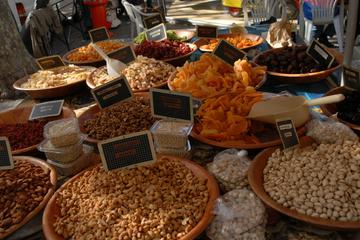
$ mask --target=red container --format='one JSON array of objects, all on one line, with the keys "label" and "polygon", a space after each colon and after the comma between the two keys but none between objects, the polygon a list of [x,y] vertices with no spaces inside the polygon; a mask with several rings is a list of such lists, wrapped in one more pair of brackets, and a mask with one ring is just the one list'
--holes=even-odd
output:
[{"label": "red container", "polygon": [[93,28],[106,27],[108,30],[111,26],[111,23],[106,20],[106,9],[108,2],[108,0],[96,0],[92,1],[85,1],[82,3],[90,8],[90,9]]}]

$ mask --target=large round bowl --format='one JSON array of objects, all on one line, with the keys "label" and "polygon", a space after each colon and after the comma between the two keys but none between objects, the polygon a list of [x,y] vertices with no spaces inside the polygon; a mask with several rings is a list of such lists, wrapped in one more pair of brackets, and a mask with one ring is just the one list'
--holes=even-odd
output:
[{"label": "large round bowl", "polygon": [[[21,108],[16,108],[5,112],[1,112],[0,115],[0,123],[3,124],[12,124],[23,123],[27,123],[32,110],[32,106]],[[72,117],[76,117],[75,112],[69,108],[65,107],[64,106],[61,113],[59,116],[46,118],[46,120],[52,121],[55,120]],[[12,154],[15,155],[24,154],[32,151],[36,149],[38,145],[38,144],[25,148],[12,151]]]},{"label": "large round bowl", "polygon": [[[66,96],[71,94],[85,85],[84,82],[85,84],[86,79],[85,79],[68,84],[63,85],[54,87],[42,88],[25,88],[20,86],[27,81],[28,81],[29,77],[30,76],[26,76],[18,80],[13,84],[13,88],[22,91],[26,93],[30,96],[35,99],[47,99],[58,98]],[[95,70],[95,68],[94,67],[86,66],[82,66],[90,70]]]},{"label": "large round bowl", "polygon": [[[187,234],[180,240],[190,240],[194,239],[202,233],[211,222],[214,216],[212,212],[216,200],[219,196],[219,189],[216,181],[212,175],[208,173],[205,169],[193,162],[188,160],[172,156],[163,156],[175,161],[180,161],[188,168],[193,172],[193,174],[202,179],[206,179],[207,186],[209,193],[209,198],[204,214],[197,225]],[[60,213],[60,209],[56,202],[56,200],[59,195],[61,190],[63,189],[69,184],[77,180],[81,176],[85,174],[88,170],[84,170],[84,171],[80,173],[72,178],[62,186],[56,192],[50,200],[44,212],[43,219],[43,229],[46,239],[57,240],[63,240],[64,238],[56,233],[53,226],[56,220]]]},{"label": "large round bowl", "polygon": [[191,48],[191,52],[187,54],[177,57],[173,58],[165,59],[163,61],[168,63],[176,67],[178,67],[183,66],[186,61],[189,60],[191,55],[197,50],[197,46],[195,44],[189,43],[185,43]]},{"label": "large round bowl", "polygon": [[174,31],[177,36],[180,37],[186,37],[186,40],[183,40],[183,42],[188,42],[194,37],[196,33],[195,34],[195,30],[185,29],[170,29],[168,30]]},{"label": "large round bowl", "polygon": [[[303,214],[285,207],[275,201],[268,195],[263,186],[264,181],[263,178],[263,171],[266,166],[268,159],[272,154],[278,147],[273,147],[264,150],[258,154],[252,162],[250,167],[248,171],[248,175],[249,183],[251,187],[255,193],[266,205],[275,210],[290,217],[303,221],[322,228],[334,230],[360,230],[360,222],[351,222],[337,221],[329,220],[318,217],[314,217]],[[312,144],[313,140],[309,137],[304,137],[300,139],[301,146],[308,146]]]},{"label": "large round bowl", "polygon": [[[280,73],[267,70],[267,74],[275,80],[286,83],[298,83],[296,84],[310,83],[317,82],[323,80],[336,70],[340,68],[342,66],[343,60],[343,56],[341,53],[334,49],[328,48],[327,50],[334,56],[337,63],[338,64],[333,67],[322,71],[310,73],[296,74]],[[256,64],[260,58],[264,58],[266,56],[271,53],[275,53],[276,54],[281,51],[282,51],[282,48],[279,48],[275,49],[271,49],[263,52],[257,55],[253,60]]]},{"label": "large round bowl", "polygon": [[23,226],[32,219],[39,214],[41,210],[45,207],[47,203],[55,191],[57,180],[57,175],[55,169],[44,161],[43,160],[32,157],[24,156],[14,156],[14,160],[21,161],[25,161],[37,166],[39,166],[45,171],[49,171],[50,183],[51,181],[52,186],[51,186],[41,202],[34,210],[26,215],[21,222],[17,224],[12,226],[8,229],[5,231],[0,233],[0,239],[2,239],[10,235]]}]

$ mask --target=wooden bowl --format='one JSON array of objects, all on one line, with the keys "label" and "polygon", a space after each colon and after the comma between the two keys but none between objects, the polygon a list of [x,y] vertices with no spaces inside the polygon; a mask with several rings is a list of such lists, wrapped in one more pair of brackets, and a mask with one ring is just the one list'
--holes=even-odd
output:
[{"label": "wooden bowl", "polygon": [[[48,99],[64,97],[73,93],[77,90],[86,85],[83,83],[87,80],[85,79],[75,82],[55,87],[51,87],[39,89],[33,88],[24,88],[20,86],[29,79],[29,75],[24,77],[18,80],[13,84],[13,88],[24,92],[31,96],[32,98],[37,99]],[[88,68],[90,70],[94,70],[97,68],[87,66],[83,66],[84,68]]]},{"label": "wooden bowl", "polygon": [[[323,80],[336,70],[340,68],[342,66],[343,60],[343,55],[339,52],[334,49],[328,48],[328,51],[334,55],[335,59],[338,64],[335,66],[326,70],[311,73],[295,74],[282,73],[270,71],[268,69],[267,73],[269,76],[281,82],[288,83],[298,83],[296,84],[310,83],[317,82]],[[271,49],[263,52],[257,55],[253,60],[254,62],[259,64],[259,59],[262,58],[271,53],[275,53],[276,54],[283,50],[281,49],[283,48],[278,48],[274,49]]]},{"label": "wooden bowl", "polygon": [[[32,106],[21,108],[16,108],[5,112],[1,112],[0,115],[0,123],[3,124],[12,124],[23,123],[27,123],[32,110]],[[69,108],[65,107],[63,107],[62,112],[59,116],[46,118],[46,120],[52,121],[55,120],[72,117],[76,117],[76,115],[74,111]],[[36,145],[30,146],[26,148],[11,151],[14,156],[15,155],[24,154],[32,151],[36,149],[38,145],[37,143]]]},{"label": "wooden bowl", "polygon": [[185,43],[193,50],[189,53],[178,57],[173,58],[165,59],[163,61],[168,63],[176,67],[181,66],[183,66],[186,61],[189,60],[190,56],[197,50],[197,46],[195,44],[189,43]]},{"label": "wooden bowl", "polygon": [[42,169],[47,170],[50,172],[50,181],[52,185],[40,203],[32,212],[28,213],[25,217],[21,222],[17,224],[12,226],[4,232],[0,233],[0,239],[3,239],[13,233],[17,230],[23,226],[38,214],[46,205],[50,198],[53,194],[55,191],[57,180],[57,175],[55,169],[43,160],[32,157],[26,156],[13,156],[14,160],[21,161],[25,161],[37,166],[40,166]]},{"label": "wooden bowl", "polygon": [[[207,179],[207,187],[209,191],[209,200],[206,207],[204,214],[197,225],[187,234],[180,240],[190,240],[194,239],[202,233],[211,222],[214,216],[212,212],[216,200],[219,196],[219,189],[216,181],[212,175],[207,172],[204,168],[193,162],[188,160],[172,156],[165,156],[168,158],[176,161],[180,161],[188,168],[198,177],[203,179]],[[44,212],[43,219],[43,229],[46,239],[57,240],[63,240],[64,238],[56,233],[53,226],[55,222],[57,217],[60,213],[60,209],[56,202],[56,200],[59,195],[61,190],[65,188],[67,185],[76,181],[76,179],[83,175],[88,170],[84,170],[84,171],[80,173],[72,178],[59,188],[50,200]]]},{"label": "wooden bowl", "polygon": [[[322,228],[334,230],[360,230],[360,222],[349,222],[337,221],[329,220],[318,217],[314,217],[303,214],[285,207],[273,200],[267,193],[264,189],[263,184],[263,171],[266,166],[268,159],[272,154],[278,147],[273,147],[264,150],[258,154],[252,162],[248,171],[248,175],[249,183],[252,189],[255,193],[265,204],[271,208],[288,216],[311,224]],[[309,137],[304,137],[300,139],[301,146],[308,146],[312,144],[313,140]]]}]

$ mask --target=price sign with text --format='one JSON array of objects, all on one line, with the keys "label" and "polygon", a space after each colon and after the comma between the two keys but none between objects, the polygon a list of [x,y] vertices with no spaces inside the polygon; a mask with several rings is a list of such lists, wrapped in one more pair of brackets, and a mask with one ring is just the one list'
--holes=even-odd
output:
[{"label": "price sign with text", "polygon": [[120,168],[130,168],[154,163],[156,160],[156,154],[154,148],[151,132],[149,131],[143,131],[106,140],[98,143],[98,147],[102,162],[104,167],[106,171],[108,171]]},{"label": "price sign with text", "polygon": [[167,39],[167,37],[166,28],[164,24],[161,24],[145,31],[145,36],[147,40],[152,41],[161,41]]},{"label": "price sign with text", "polygon": [[128,64],[134,61],[135,61],[136,57],[135,52],[134,54],[133,48],[129,45],[124,47],[123,47],[112,52],[107,55],[111,58],[112,58],[116,59],[126,64]]},{"label": "price sign with text", "polygon": [[0,137],[0,170],[13,169],[14,167],[13,159],[12,157],[11,148],[7,137]]},{"label": "price sign with text", "polygon": [[356,69],[344,65],[343,68],[344,79],[344,83],[345,87],[354,90],[360,90],[360,71]]},{"label": "price sign with text", "polygon": [[163,19],[161,15],[162,14],[156,14],[152,16],[149,16],[143,19],[143,23],[145,28],[148,29],[150,29],[160,24],[164,23]]},{"label": "price sign with text", "polygon": [[176,120],[190,121],[193,122],[193,100],[191,94],[181,93],[169,91],[168,90],[151,88],[150,91],[150,96],[151,108],[153,116],[159,118],[175,119]]},{"label": "price sign with text", "polygon": [[322,45],[316,40],[313,40],[307,50],[307,54],[311,56],[316,62],[325,67],[330,68],[335,59],[335,57]]},{"label": "price sign with text", "polygon": [[30,121],[36,119],[50,117],[57,116],[61,114],[64,102],[64,100],[53,100],[55,101],[50,101],[36,104],[33,106],[29,119]]},{"label": "price sign with text", "polygon": [[93,89],[91,91],[100,108],[105,108],[122,101],[128,100],[132,98],[133,94],[133,93],[128,83],[127,79],[123,76],[120,77],[115,79],[107,83]]},{"label": "price sign with text", "polygon": [[39,66],[42,70],[45,70],[57,67],[65,66],[65,63],[64,63],[59,55],[52,55],[54,56],[49,56],[41,58],[37,58],[36,61]]},{"label": "price sign with text", "polygon": [[297,133],[292,120],[290,119],[279,119],[281,120],[276,120],[276,124],[278,132],[280,136],[284,149],[292,147],[299,145],[299,141]]},{"label": "price sign with text", "polygon": [[93,29],[89,31],[90,38],[92,42],[95,42],[102,41],[110,39],[107,29],[105,27],[101,27],[99,28]]},{"label": "price sign with text", "polygon": [[196,26],[196,34],[198,38],[217,38],[218,36],[218,30],[217,26],[212,26],[206,25],[208,26]]},{"label": "price sign with text", "polygon": [[246,57],[246,53],[243,51],[237,48],[231,44],[224,40],[221,40],[215,49],[214,48],[213,54],[225,62],[232,66],[233,66],[236,61],[245,57]]}]

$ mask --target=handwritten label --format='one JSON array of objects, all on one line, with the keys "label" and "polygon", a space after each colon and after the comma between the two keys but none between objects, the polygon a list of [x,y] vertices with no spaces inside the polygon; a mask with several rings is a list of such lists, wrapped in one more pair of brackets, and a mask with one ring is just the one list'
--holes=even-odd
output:
[{"label": "handwritten label", "polygon": [[187,121],[193,122],[193,102],[191,94],[182,93],[167,91],[169,90],[150,88],[150,98],[152,113],[154,117],[172,119]]},{"label": "handwritten label", "polygon": [[164,23],[162,16],[159,14],[155,14],[155,15],[144,18],[143,21],[144,26],[146,29],[150,29],[160,24]]},{"label": "handwritten label", "polygon": [[106,171],[108,171],[120,168],[130,168],[138,166],[150,164],[156,162],[156,155],[153,144],[152,136],[150,131],[144,131],[136,133],[122,136],[102,141],[98,143],[98,147],[102,162]]},{"label": "handwritten label", "polygon": [[131,99],[133,95],[133,93],[128,83],[128,82],[124,76],[115,79],[107,83],[93,89],[91,91],[100,108],[102,109],[110,106],[119,102]]},{"label": "handwritten label", "polygon": [[283,119],[279,120],[276,120],[276,124],[278,132],[280,136],[284,149],[296,146],[299,144],[299,141],[297,133],[292,120],[290,119]]},{"label": "handwritten label", "polygon": [[215,49],[214,48],[213,54],[225,62],[232,66],[234,65],[234,64],[237,60],[242,59],[246,56],[246,53],[243,51],[237,48],[226,41],[225,40],[221,40]]},{"label": "handwritten label", "polygon": [[116,59],[126,64],[128,64],[136,60],[136,56],[131,46],[126,46],[112,52],[107,55],[111,58],[112,58]]},{"label": "handwritten label", "polygon": [[50,101],[37,104],[33,106],[29,119],[30,121],[36,119],[55,116],[61,115],[60,114],[63,108],[64,100],[53,100],[55,101]]},{"label": "handwritten label", "polygon": [[7,137],[0,137],[0,170],[14,169],[14,165],[11,150],[9,142]]},{"label": "handwritten label", "polygon": [[313,40],[307,50],[307,54],[311,56],[315,61],[325,67],[330,68],[335,59],[335,57],[324,47],[316,40]]},{"label": "handwritten label", "polygon": [[65,63],[64,63],[59,55],[52,55],[54,56],[50,56],[36,59],[36,61],[39,66],[42,70],[45,70],[57,67],[65,66]]},{"label": "handwritten label", "polygon": [[167,39],[167,37],[166,28],[164,24],[160,24],[146,31],[145,32],[145,36],[147,40],[152,41],[161,41]]},{"label": "handwritten label", "polygon": [[99,28],[93,29],[89,31],[90,38],[92,42],[95,42],[102,41],[110,39],[107,29],[105,27],[101,27]]},{"label": "handwritten label", "polygon": [[196,31],[198,39],[199,38],[217,38],[218,36],[218,30],[217,26],[212,26],[206,25],[208,26],[196,26]]}]

